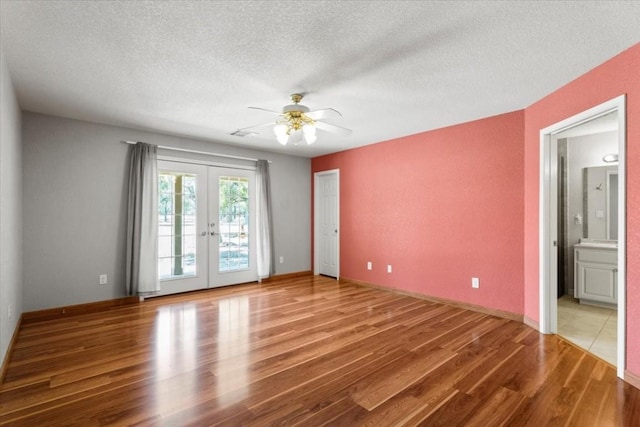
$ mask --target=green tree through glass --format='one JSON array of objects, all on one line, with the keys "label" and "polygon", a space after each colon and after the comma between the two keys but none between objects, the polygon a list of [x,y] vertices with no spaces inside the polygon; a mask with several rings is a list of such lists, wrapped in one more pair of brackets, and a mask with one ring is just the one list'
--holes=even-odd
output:
[{"label": "green tree through glass", "polygon": [[246,181],[238,181],[225,177],[220,180],[220,205],[221,219],[225,218],[227,222],[232,222],[239,216],[246,216],[248,209],[248,186]]}]

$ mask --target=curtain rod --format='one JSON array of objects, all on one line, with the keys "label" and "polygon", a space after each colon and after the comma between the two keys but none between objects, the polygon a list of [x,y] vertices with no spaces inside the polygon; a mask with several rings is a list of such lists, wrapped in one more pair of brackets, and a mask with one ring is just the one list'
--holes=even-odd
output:
[{"label": "curtain rod", "polygon": [[[260,159],[232,155],[208,152],[195,150],[179,148],[167,146],[158,145],[157,147],[160,149],[190,153],[207,155],[234,159],[241,160],[254,161],[256,162]],[[127,140],[122,142],[127,144],[134,145],[139,141],[131,141]],[[271,163],[270,159],[267,163]]]}]

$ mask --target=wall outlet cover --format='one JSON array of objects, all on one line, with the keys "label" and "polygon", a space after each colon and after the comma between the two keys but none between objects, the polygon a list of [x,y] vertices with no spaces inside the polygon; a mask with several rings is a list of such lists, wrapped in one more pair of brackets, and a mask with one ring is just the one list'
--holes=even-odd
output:
[{"label": "wall outlet cover", "polygon": [[105,274],[101,274],[103,275],[99,275],[99,284],[103,285],[106,284],[107,284],[107,275]]},{"label": "wall outlet cover", "polygon": [[474,278],[476,277],[472,278],[472,287],[475,288],[479,288],[479,278]]},{"label": "wall outlet cover", "polygon": [[367,262],[367,270],[372,270],[372,262],[368,261],[370,262]]},{"label": "wall outlet cover", "polygon": [[387,271],[388,273],[392,273],[392,266],[390,265],[387,266]]}]

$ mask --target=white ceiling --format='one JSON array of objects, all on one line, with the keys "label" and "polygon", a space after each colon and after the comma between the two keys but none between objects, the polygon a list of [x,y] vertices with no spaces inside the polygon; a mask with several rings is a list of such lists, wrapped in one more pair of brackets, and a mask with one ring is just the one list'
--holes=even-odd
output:
[{"label": "white ceiling", "polygon": [[[20,103],[24,110],[153,131],[309,157],[330,153],[523,108],[640,41],[640,1],[626,1],[179,1],[0,1],[1,44]],[[316,144],[280,147],[270,130],[264,127],[262,135],[243,138],[229,135],[231,131],[271,120],[274,116],[247,108],[251,105],[279,111],[294,91],[307,94],[303,103],[313,109],[335,107],[344,117],[327,121],[354,130],[350,137],[339,137],[319,131]]]}]

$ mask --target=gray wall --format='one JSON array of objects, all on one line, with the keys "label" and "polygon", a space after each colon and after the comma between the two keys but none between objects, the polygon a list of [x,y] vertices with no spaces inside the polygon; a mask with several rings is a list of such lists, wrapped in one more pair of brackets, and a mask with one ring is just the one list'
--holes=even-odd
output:
[{"label": "gray wall", "polygon": [[23,309],[22,270],[22,193],[21,170],[21,115],[4,57],[0,48],[0,209],[0,364],[4,361],[9,343]]},{"label": "gray wall", "polygon": [[[23,116],[24,196],[24,297],[25,311],[110,299],[124,296],[125,233],[128,146],[120,141],[137,140],[160,145],[273,160],[270,167],[273,199],[275,257],[285,256],[285,264],[276,263],[276,274],[310,270],[310,225],[311,221],[310,204],[311,179],[309,159],[246,149],[155,133],[24,112]],[[108,285],[98,285],[98,274],[108,274]]]}]

